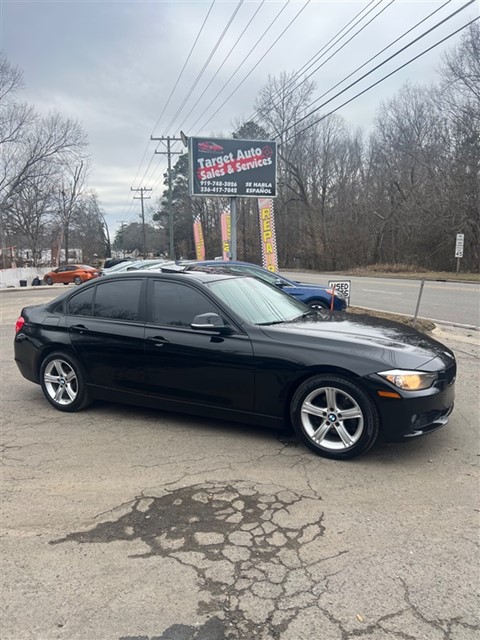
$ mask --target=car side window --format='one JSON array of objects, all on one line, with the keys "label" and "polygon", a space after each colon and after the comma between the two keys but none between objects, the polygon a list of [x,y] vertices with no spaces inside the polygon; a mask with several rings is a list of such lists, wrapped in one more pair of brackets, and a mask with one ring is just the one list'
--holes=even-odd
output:
[{"label": "car side window", "polygon": [[94,287],[88,287],[88,288],[72,296],[68,301],[67,310],[68,315],[81,316],[92,316],[93,305]]},{"label": "car side window", "polygon": [[153,291],[151,311],[151,321],[156,324],[183,327],[190,327],[195,316],[201,314],[211,312],[218,312],[214,304],[205,296],[200,292],[187,285],[169,282],[155,280],[153,283]]},{"label": "car side window", "polygon": [[134,280],[118,280],[101,283],[97,285],[96,289],[93,312],[94,317],[122,320],[136,321],[140,319],[140,312],[139,308],[142,286],[142,279]]}]

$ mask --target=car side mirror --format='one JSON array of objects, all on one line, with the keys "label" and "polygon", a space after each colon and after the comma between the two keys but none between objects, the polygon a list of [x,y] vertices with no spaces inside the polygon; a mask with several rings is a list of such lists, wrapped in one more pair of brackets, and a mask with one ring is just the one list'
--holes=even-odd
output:
[{"label": "car side mirror", "polygon": [[279,279],[276,279],[274,282],[275,286],[282,288],[286,286],[286,284],[283,280]]},{"label": "car side mirror", "polygon": [[222,318],[218,314],[211,312],[207,312],[209,313],[200,314],[194,317],[193,321],[190,325],[192,329],[198,330],[215,331],[222,333],[226,333],[231,332],[231,327],[226,326]]}]

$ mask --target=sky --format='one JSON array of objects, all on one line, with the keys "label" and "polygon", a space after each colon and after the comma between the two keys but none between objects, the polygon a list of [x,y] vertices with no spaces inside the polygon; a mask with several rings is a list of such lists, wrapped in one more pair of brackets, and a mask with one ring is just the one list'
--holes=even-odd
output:
[{"label": "sky", "polygon": [[[178,136],[182,129],[186,135],[229,137],[238,124],[253,115],[255,98],[270,76],[299,71],[323,47],[322,66],[310,79],[317,83],[313,98],[318,97],[446,1],[365,0],[213,0],[0,0],[0,46],[11,64],[23,69],[25,88],[20,96],[43,114],[55,111],[79,121],[88,135],[92,166],[88,186],[97,192],[112,236],[121,224],[139,221],[140,205],[130,187],[151,187],[149,204],[154,210],[156,199],[162,194],[166,157],[154,153],[157,144],[149,137]],[[407,81],[425,84],[436,81],[442,53],[459,42],[461,32],[338,111],[351,126],[370,127],[380,102],[389,99]],[[479,5],[475,2],[330,104],[329,110],[479,15]],[[351,79],[350,82],[468,2],[453,0]],[[334,37],[364,8],[363,19],[348,33]],[[375,19],[346,45],[345,41],[376,15]]]}]

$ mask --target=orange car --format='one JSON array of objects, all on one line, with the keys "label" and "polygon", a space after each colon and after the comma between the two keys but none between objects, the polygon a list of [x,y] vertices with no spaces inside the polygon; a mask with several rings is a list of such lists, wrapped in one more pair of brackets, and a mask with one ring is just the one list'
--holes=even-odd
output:
[{"label": "orange car", "polygon": [[44,275],[44,281],[49,285],[56,283],[68,284],[72,282],[77,285],[78,285],[102,274],[99,270],[89,266],[83,265],[76,265],[71,264],[60,266]]}]

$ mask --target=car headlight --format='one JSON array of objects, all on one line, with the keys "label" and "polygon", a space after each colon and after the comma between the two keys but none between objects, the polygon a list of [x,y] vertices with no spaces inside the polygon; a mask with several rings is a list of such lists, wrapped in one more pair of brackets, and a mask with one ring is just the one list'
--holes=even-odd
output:
[{"label": "car headlight", "polygon": [[400,389],[411,391],[423,390],[432,386],[432,385],[437,378],[437,373],[415,371],[393,370],[380,372],[378,374]]},{"label": "car headlight", "polygon": [[332,289],[326,289],[326,292],[330,294],[330,295],[334,295],[339,298],[342,299],[346,298],[345,297],[344,294],[339,291]]}]

